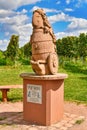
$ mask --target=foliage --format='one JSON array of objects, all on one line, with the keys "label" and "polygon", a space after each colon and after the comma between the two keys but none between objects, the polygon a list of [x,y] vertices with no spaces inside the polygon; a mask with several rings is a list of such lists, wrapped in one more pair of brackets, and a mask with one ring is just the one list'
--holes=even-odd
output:
[{"label": "foliage", "polygon": [[[67,59],[71,61],[74,61],[75,63],[79,60],[81,60],[84,65],[87,59],[87,34],[83,33],[81,33],[78,37],[74,36],[69,36],[61,38],[63,39],[58,39],[56,42],[57,47],[57,51],[59,58],[59,62],[60,64],[64,64],[64,61],[68,60]],[[30,43],[25,43],[23,47],[19,48],[19,43],[18,45],[19,40],[19,36],[13,35],[12,35],[8,46],[6,51],[4,52],[0,51],[0,65],[13,65],[17,64],[16,65],[20,63],[20,64],[25,65],[26,65],[30,64],[30,60],[32,52],[31,51],[31,47]]]},{"label": "foliage", "polygon": [[28,43],[24,45],[24,56],[28,58],[31,56],[31,47],[30,43]]},{"label": "foliage", "polygon": [[4,58],[0,58],[0,66],[5,65],[6,65],[6,60]]},{"label": "foliage", "polygon": [[81,35],[80,33],[79,40],[79,53],[80,57],[84,58],[83,59],[83,63],[86,59],[87,53],[87,34],[82,33]]},{"label": "foliage", "polygon": [[11,66],[13,62],[13,65],[18,58],[19,44],[18,45],[19,40],[19,36],[13,35],[12,35],[8,46],[7,49],[6,53],[7,63],[8,65],[8,60],[10,64],[11,62]]},{"label": "foliage", "polygon": [[6,62],[4,54],[0,49],[0,65],[6,65]]},{"label": "foliage", "polygon": [[0,58],[3,58],[4,56],[2,51],[0,49]]},{"label": "foliage", "polygon": [[19,58],[23,65],[27,65],[30,64],[31,51],[31,47],[30,43],[26,43],[23,47],[20,48],[20,51]]},{"label": "foliage", "polygon": [[80,37],[72,36],[65,37],[61,39],[58,39],[57,42],[57,52],[59,56],[67,57],[71,60],[73,60],[77,62],[78,59],[82,59],[83,64],[85,60],[86,62],[87,52],[87,34],[82,33],[78,36]]}]

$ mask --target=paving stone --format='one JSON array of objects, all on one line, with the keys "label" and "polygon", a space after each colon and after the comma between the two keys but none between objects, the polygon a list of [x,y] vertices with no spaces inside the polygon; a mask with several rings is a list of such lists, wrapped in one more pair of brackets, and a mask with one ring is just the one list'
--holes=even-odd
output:
[{"label": "paving stone", "polygon": [[75,120],[71,120],[69,123],[73,125],[75,124]]},{"label": "paving stone", "polygon": [[61,123],[56,123],[58,124],[52,125],[58,128],[60,128],[62,126]]},{"label": "paving stone", "polygon": [[62,127],[58,130],[67,130],[67,127]]},{"label": "paving stone", "polygon": [[68,123],[64,125],[66,126],[64,127],[69,128],[73,126],[73,124]]},{"label": "paving stone", "polygon": [[33,127],[29,128],[29,130],[38,130],[38,128],[36,127]]},{"label": "paving stone", "polygon": [[73,118],[77,117],[77,115],[73,114],[71,114],[70,117]]},{"label": "paving stone", "polygon": [[12,130],[11,126],[3,126],[0,130]]},{"label": "paving stone", "polygon": [[48,129],[46,130],[57,130],[57,128],[55,127],[48,127]]},{"label": "paving stone", "polygon": [[[0,120],[0,130],[69,130],[69,128],[70,128],[74,125],[77,120],[85,120],[84,116],[79,116],[74,114],[68,113],[64,113],[63,119],[59,122],[50,126],[43,126],[31,124],[30,123],[23,120],[23,113],[21,108],[20,110],[20,107],[18,106],[19,108],[15,109],[16,107],[17,106],[13,103],[14,104],[7,103],[9,104],[4,104],[4,107],[2,106],[3,104],[1,105],[0,110],[0,116],[3,117],[3,120]],[[5,106],[7,108],[4,108]],[[18,103],[16,104],[18,105]],[[9,112],[6,112],[7,111]],[[10,112],[11,111],[13,112]],[[7,118],[4,118],[5,117]]]}]

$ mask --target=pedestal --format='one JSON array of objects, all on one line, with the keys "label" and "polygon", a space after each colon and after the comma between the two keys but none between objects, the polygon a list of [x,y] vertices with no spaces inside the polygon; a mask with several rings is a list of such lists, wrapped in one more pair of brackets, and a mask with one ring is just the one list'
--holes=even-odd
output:
[{"label": "pedestal", "polygon": [[67,78],[67,74],[62,74],[58,73],[57,75],[50,75],[40,76],[33,74],[27,73],[23,73],[20,75],[23,79],[23,116],[24,120],[29,121],[31,123],[43,125],[48,126],[46,125],[50,125],[59,121],[62,119],[64,111],[64,106],[63,108],[64,102],[64,79]]}]

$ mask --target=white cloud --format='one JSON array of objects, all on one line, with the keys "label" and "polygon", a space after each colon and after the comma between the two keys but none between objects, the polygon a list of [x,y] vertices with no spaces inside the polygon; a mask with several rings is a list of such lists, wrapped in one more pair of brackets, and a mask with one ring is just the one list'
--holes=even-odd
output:
[{"label": "white cloud", "polygon": [[[16,12],[16,15],[9,17],[9,16],[2,18],[0,18],[0,23],[2,23],[1,29],[6,35],[7,37],[7,34],[11,34],[15,33],[19,34],[19,31],[22,31],[18,29],[20,27],[18,26],[23,26],[27,24],[29,21],[29,17],[25,14],[20,13],[22,14],[17,14]],[[10,33],[7,33],[8,32]]]},{"label": "white cloud", "polygon": [[62,12],[56,15],[50,16],[48,18],[50,22],[50,23],[54,23],[60,21],[71,21],[72,17],[71,17],[68,15]]},{"label": "white cloud", "polygon": [[[5,35],[3,35],[4,39],[10,39],[11,35],[14,34],[19,35],[19,39],[20,39],[19,45],[22,46],[27,42],[29,42],[29,39],[32,32],[32,26],[30,22],[29,24],[29,16],[28,18],[27,13],[28,11],[25,9],[21,10],[20,12],[18,11],[13,10],[13,9],[17,9],[19,7],[23,5],[32,4],[36,3],[37,2],[42,1],[40,0],[31,0],[33,1],[28,0],[24,1],[25,0],[14,0],[16,1],[12,0],[14,1],[9,0],[5,1],[6,0],[0,0],[0,34],[1,32]],[[9,42],[8,40],[0,40],[0,49],[5,50],[6,50],[6,48]]]},{"label": "white cloud", "polygon": [[[87,28],[87,20],[86,19],[78,18],[73,18],[71,22],[68,26],[67,30],[73,31],[78,30],[84,30],[82,29],[86,30]],[[83,25],[83,23],[84,23],[84,24]]]},{"label": "white cloud", "polygon": [[[31,33],[32,33],[32,27],[31,23],[29,23],[24,25],[20,25],[17,27],[16,25],[12,26],[13,27],[9,29],[12,30],[12,28],[14,32],[15,30],[18,32],[13,33],[14,34],[20,35],[19,36],[19,45],[20,47],[24,45],[25,43],[29,42]],[[0,49],[5,50],[6,50],[6,49],[8,45],[9,41],[5,39],[6,40],[0,40]],[[7,34],[7,36],[8,34],[9,36],[9,32],[6,32]],[[10,35],[12,35],[12,33],[11,33]]]},{"label": "white cloud", "polygon": [[87,4],[87,0],[66,0],[66,4],[68,5],[72,3],[73,4],[75,5],[73,6],[79,8],[80,7],[84,4]]},{"label": "white cloud", "polygon": [[[12,34],[14,34],[19,35],[20,43],[19,41],[20,46],[23,46],[27,41],[28,43],[30,35],[32,32],[32,26],[30,22],[29,24],[29,18],[26,14],[27,12],[28,11],[24,9],[20,12],[16,12],[7,10],[0,10],[0,15],[1,15],[4,17],[0,17],[0,24],[1,22],[0,27],[0,32],[1,30],[3,34],[4,32],[4,37],[7,38],[7,37],[10,38]],[[5,42],[6,41],[2,40],[0,42],[0,49],[5,50],[8,44],[5,44],[7,42],[8,43],[7,41]]]},{"label": "white cloud", "polygon": [[70,4],[71,0],[66,0],[66,4]]},{"label": "white cloud", "polygon": [[[26,43],[29,42],[30,35],[32,31],[31,31],[31,27],[30,26],[26,25],[26,27],[25,26],[22,26],[22,25],[18,27],[15,25],[10,28],[10,26],[8,26],[8,30],[9,30],[9,32],[5,32],[6,37],[9,36],[9,39],[11,37],[12,34],[16,34],[16,35],[19,35],[19,46],[21,47],[22,46]],[[4,44],[4,42],[2,42],[2,45],[0,45],[0,49],[2,49],[5,48],[5,50],[8,44]],[[11,32],[9,33],[9,32]]]},{"label": "white cloud", "polygon": [[42,1],[40,0],[24,0],[26,1],[22,0],[0,0],[0,9],[10,10],[15,9],[16,9],[21,6],[24,5],[37,3],[36,2]]},{"label": "white cloud", "polygon": [[[87,20],[82,18],[76,18],[68,15],[62,12],[61,13],[56,15],[50,16],[48,18],[51,23],[54,23],[62,21],[66,22],[70,22],[70,24],[68,26],[68,30],[72,30],[79,29],[77,30],[82,29],[86,29],[87,27]],[[83,25],[83,23],[84,23],[84,24]]]},{"label": "white cloud", "polygon": [[64,37],[71,36],[79,36],[81,32],[82,33],[87,33],[87,28],[86,30],[82,29],[84,30],[77,30],[73,32],[72,31],[70,32],[59,32],[55,34],[56,38],[56,39],[60,39]]},{"label": "white cloud", "polygon": [[30,38],[30,36],[32,33],[32,24],[30,23],[22,26],[19,26],[18,31],[19,29],[19,36],[20,42],[20,46],[22,46],[26,43],[29,42]]},{"label": "white cloud", "polygon": [[0,9],[0,20],[2,18],[6,18],[4,17],[15,15],[15,12],[10,10],[8,10]]},{"label": "white cloud", "polygon": [[0,49],[4,51],[5,51],[9,42],[9,41],[5,39],[6,40],[0,40]]},{"label": "white cloud", "polygon": [[[47,13],[53,12],[56,13],[60,12],[60,10],[52,9],[47,8],[43,8],[43,10]],[[32,12],[37,9],[41,9],[41,7],[37,6],[35,6],[29,11]]]},{"label": "white cloud", "polygon": [[27,20],[28,22],[29,17],[28,19],[27,15],[26,15],[20,14],[22,15],[16,15],[12,17],[10,17],[0,18],[0,22],[3,23],[11,25],[17,24],[16,25],[24,24]]},{"label": "white cloud", "polygon": [[[32,32],[32,25],[31,25],[29,17],[27,15],[28,10],[24,9],[20,12],[18,12],[14,11],[14,10],[23,5],[32,4],[40,1],[42,0],[25,0],[27,1],[21,0],[4,0],[0,0],[0,31],[3,31],[4,35],[5,36],[11,38],[9,37],[13,34],[15,34],[19,35],[19,39],[20,39],[19,45],[22,46],[29,41],[30,36]],[[56,37],[59,38],[64,36],[75,35],[77,36],[78,35],[82,32],[87,32],[87,21],[86,19],[78,18],[73,17],[68,15],[64,13],[59,10],[52,8],[42,8],[44,9],[46,13],[48,13],[53,12],[58,14],[51,16],[48,17],[48,21],[49,19],[50,23],[54,23],[63,21],[65,22],[69,22],[69,25],[67,27],[66,32],[62,32],[56,33]],[[5,50],[9,42],[5,37],[5,40],[0,40],[0,49],[3,48],[1,49]],[[29,11],[33,11],[41,7],[35,6]],[[66,3],[69,4],[71,3],[69,2],[75,2],[75,0],[66,0]],[[78,2],[78,8],[83,0],[77,0],[76,3]],[[70,8],[66,8],[65,11],[69,12],[74,10]],[[58,1],[56,4],[60,4],[61,1],[59,0]],[[84,0],[85,3],[87,0]]]},{"label": "white cloud", "polygon": [[10,19],[11,19],[16,16],[21,15],[23,15],[27,13],[27,10],[25,9],[21,10],[23,11],[17,12],[11,10],[7,10],[1,9],[0,12],[0,22],[8,22],[4,20],[7,19],[5,20]]},{"label": "white cloud", "polygon": [[10,31],[11,32],[10,35],[15,34],[19,35],[19,39],[20,39],[19,45],[22,46],[26,43],[29,42],[30,36],[32,32],[32,27],[31,23],[29,23],[22,25],[23,24],[16,26],[18,25],[14,25],[10,27],[9,25],[8,28]]},{"label": "white cloud", "polygon": [[61,2],[62,1],[57,1],[56,5],[57,3],[59,5]]},{"label": "white cloud", "polygon": [[65,8],[65,11],[70,12],[75,11],[71,8]]},{"label": "white cloud", "polygon": [[24,14],[28,12],[26,9],[24,9],[19,13],[23,13]]},{"label": "white cloud", "polygon": [[69,22],[69,23],[66,30],[64,31],[66,32],[60,32],[55,34],[57,38],[61,38],[65,36],[73,36],[71,35],[76,36],[77,36],[81,33],[83,33],[87,32],[87,20],[85,19],[80,18],[72,17],[62,12],[62,13],[56,15],[50,16],[49,15],[49,20],[51,23],[62,22],[60,21],[68,22]]},{"label": "white cloud", "polygon": [[84,4],[87,4],[87,0],[77,0],[77,3],[76,1],[75,7],[79,8],[80,7]]},{"label": "white cloud", "polygon": [[81,6],[82,0],[78,0],[76,4],[75,3],[75,7],[79,8]]}]

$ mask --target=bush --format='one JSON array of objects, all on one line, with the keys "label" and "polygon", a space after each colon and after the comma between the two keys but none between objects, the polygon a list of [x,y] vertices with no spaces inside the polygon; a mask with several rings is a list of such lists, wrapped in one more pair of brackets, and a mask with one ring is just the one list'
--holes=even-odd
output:
[{"label": "bush", "polygon": [[19,61],[22,65],[30,65],[30,57],[28,58],[20,58]]},{"label": "bush", "polygon": [[4,59],[0,59],[0,66],[5,65],[6,65],[6,60],[3,58]]},{"label": "bush", "polygon": [[6,65],[10,65],[10,66],[14,65],[14,61],[13,61],[9,58],[7,58],[6,61]]},{"label": "bush", "polygon": [[22,59],[22,65],[29,65],[30,64],[28,59]]}]

